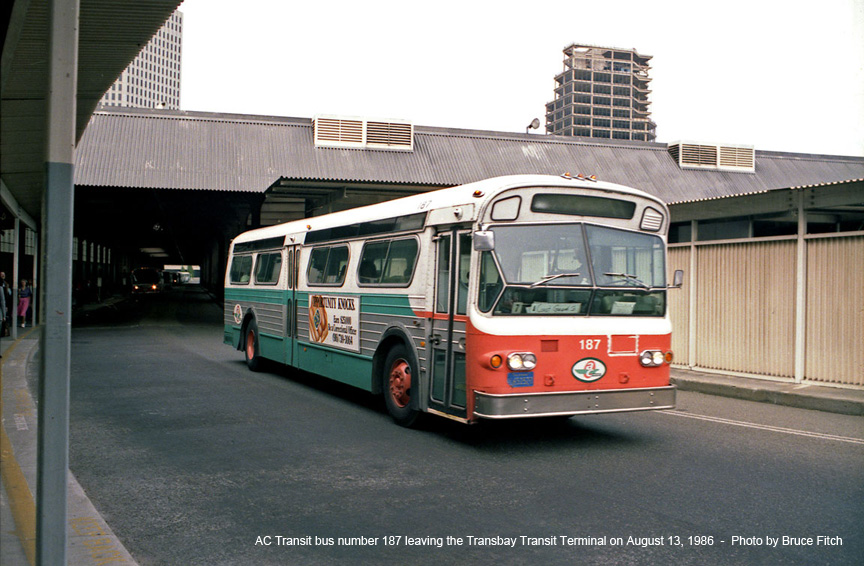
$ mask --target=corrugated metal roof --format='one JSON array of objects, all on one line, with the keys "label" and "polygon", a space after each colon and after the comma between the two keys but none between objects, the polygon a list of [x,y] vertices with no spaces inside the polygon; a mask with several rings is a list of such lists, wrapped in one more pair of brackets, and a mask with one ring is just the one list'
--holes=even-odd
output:
[{"label": "corrugated metal roof", "polygon": [[[45,173],[48,80],[49,42],[49,3],[45,0],[14,3],[3,46],[0,118],[0,173],[3,181],[24,211],[35,217],[40,215]],[[81,0],[79,15],[76,132],[80,136],[100,98],[183,0]]]},{"label": "corrugated metal roof", "polygon": [[75,182],[80,185],[263,192],[281,178],[294,180],[451,186],[507,174],[560,174],[564,172],[595,174],[602,180],[630,186],[654,194],[671,204],[794,187],[864,178],[864,158],[756,151],[756,173],[680,169],[663,144],[636,142],[603,143],[578,138],[436,128],[416,126],[414,152],[323,148],[314,146],[311,119],[197,113],[162,110],[115,109],[95,112],[78,146]]}]

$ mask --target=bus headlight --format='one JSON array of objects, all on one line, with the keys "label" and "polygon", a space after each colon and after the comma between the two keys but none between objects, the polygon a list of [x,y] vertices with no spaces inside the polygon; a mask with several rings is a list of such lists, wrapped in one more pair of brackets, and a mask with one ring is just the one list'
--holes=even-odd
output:
[{"label": "bus headlight", "polygon": [[507,365],[510,370],[515,371],[528,371],[533,370],[536,366],[536,356],[532,353],[527,352],[523,353],[512,353],[507,356]]},{"label": "bus headlight", "polygon": [[646,350],[641,353],[639,357],[640,364],[646,367],[656,367],[662,365],[665,360],[665,356],[663,352],[655,350]]}]

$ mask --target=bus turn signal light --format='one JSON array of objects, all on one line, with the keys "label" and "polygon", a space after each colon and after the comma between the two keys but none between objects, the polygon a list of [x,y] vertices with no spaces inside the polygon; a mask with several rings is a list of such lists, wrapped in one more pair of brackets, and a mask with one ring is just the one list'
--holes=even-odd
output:
[{"label": "bus turn signal light", "polygon": [[497,369],[501,367],[503,363],[503,359],[501,355],[495,354],[490,357],[489,364],[493,369]]}]

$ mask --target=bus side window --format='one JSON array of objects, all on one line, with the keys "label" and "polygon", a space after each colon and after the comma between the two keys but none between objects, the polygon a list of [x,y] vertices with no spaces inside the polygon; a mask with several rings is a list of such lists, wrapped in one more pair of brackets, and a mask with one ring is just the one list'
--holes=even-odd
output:
[{"label": "bus side window", "polygon": [[235,256],[232,261],[230,276],[230,280],[232,284],[248,284],[249,282],[252,269],[252,255],[244,255],[240,256]]},{"label": "bus side window", "polygon": [[449,235],[444,235],[437,241],[438,247],[438,255],[436,290],[436,304],[435,311],[439,313],[445,313],[449,312],[450,281],[450,253],[451,241]]},{"label": "bus side window", "polygon": [[389,246],[389,242],[384,242],[375,242],[367,243],[364,247],[361,256],[360,264],[358,270],[358,282],[362,284],[379,284],[386,259]]},{"label": "bus side window", "polygon": [[417,255],[417,240],[413,239],[395,240],[390,245],[386,265],[382,279],[382,283],[394,285],[406,285],[410,283],[414,269]]},{"label": "bus side window", "polygon": [[359,284],[374,285],[404,286],[410,283],[415,268],[418,248],[417,240],[411,238],[398,240],[373,242],[365,244],[362,253],[358,273],[358,280]]},{"label": "bus side window", "polygon": [[330,250],[324,275],[324,284],[341,285],[344,281],[349,257],[347,246],[334,246]]},{"label": "bus side window", "polygon": [[310,255],[309,264],[307,271],[307,281],[309,285],[320,284],[324,282],[324,274],[327,263],[327,259],[331,248],[323,247],[325,248],[317,248],[313,249]]},{"label": "bus side window", "polygon": [[281,272],[282,258],[281,252],[275,252],[273,253],[259,254],[256,261],[255,276],[255,284],[269,284],[273,285],[277,283]]},{"label": "bus side window", "polygon": [[467,314],[467,301],[468,287],[470,268],[470,260],[472,248],[471,237],[471,233],[459,233],[459,270],[456,314],[462,315]]},{"label": "bus side window", "polygon": [[295,271],[294,264],[294,250],[292,249],[288,251],[288,266],[287,285],[289,289],[294,288],[295,284],[294,275]]},{"label": "bus side window", "polygon": [[310,256],[309,266],[307,272],[307,282],[311,285],[324,285],[341,286],[344,282],[349,258],[348,247],[344,245],[339,246],[323,247],[313,249]]}]

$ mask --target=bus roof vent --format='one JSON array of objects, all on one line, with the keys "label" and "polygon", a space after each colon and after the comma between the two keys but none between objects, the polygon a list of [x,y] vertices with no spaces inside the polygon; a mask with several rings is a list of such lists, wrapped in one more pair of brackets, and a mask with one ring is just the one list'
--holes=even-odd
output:
[{"label": "bus roof vent", "polygon": [[314,142],[316,147],[367,149],[378,149],[402,151],[413,151],[413,124],[403,120],[376,120],[361,118],[333,116],[329,115],[318,115],[313,119],[314,129]]},{"label": "bus roof vent", "polygon": [[726,145],[679,141],[668,144],[667,148],[669,153],[682,169],[707,169],[738,172],[755,172],[755,150],[753,146],[743,145]]}]

